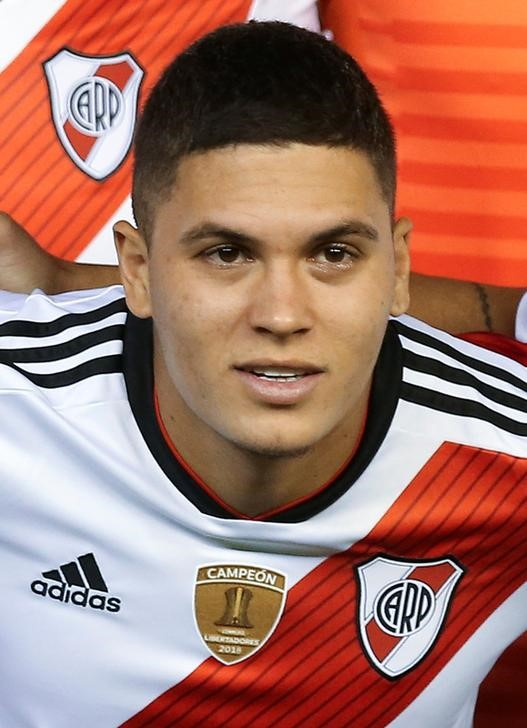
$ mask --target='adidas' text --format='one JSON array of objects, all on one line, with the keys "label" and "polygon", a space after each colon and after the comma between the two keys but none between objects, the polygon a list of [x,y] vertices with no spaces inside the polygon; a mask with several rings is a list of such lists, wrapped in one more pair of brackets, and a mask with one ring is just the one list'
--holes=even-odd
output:
[{"label": "'adidas' text", "polygon": [[90,592],[89,588],[68,588],[65,583],[50,585],[41,580],[36,580],[31,583],[31,590],[36,594],[56,600],[65,603],[71,603],[83,607],[89,606],[94,609],[105,610],[109,612],[119,612],[121,605],[121,600],[116,597],[108,597],[104,595]]},{"label": "'adidas' text", "polygon": [[43,579],[37,579],[31,583],[31,590],[39,596],[48,597],[57,601],[109,612],[118,612],[121,607],[121,599],[108,595],[108,587],[95,558],[94,554],[90,552],[79,556],[76,560],[61,564],[58,568],[53,569],[42,572]]}]

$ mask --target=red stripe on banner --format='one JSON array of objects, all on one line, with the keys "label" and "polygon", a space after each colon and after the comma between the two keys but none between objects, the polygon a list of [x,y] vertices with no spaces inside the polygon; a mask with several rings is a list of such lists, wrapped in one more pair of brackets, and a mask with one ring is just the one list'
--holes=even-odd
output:
[{"label": "red stripe on banner", "polygon": [[[526,482],[525,463],[508,456],[447,443],[438,450],[366,538],[346,552],[328,558],[290,590],[283,618],[266,646],[244,662],[224,667],[211,658],[122,726],[128,728],[175,726],[189,728],[205,725],[277,726],[318,728],[322,725],[360,727],[386,725],[412,702],[497,607],[515,591],[524,578],[527,541],[523,526],[527,505],[520,482]],[[395,681],[387,680],[370,666],[359,643],[356,619],[358,597],[353,569],[381,551],[399,558],[432,560],[452,554],[466,568],[442,630],[432,651],[415,669]],[[439,584],[441,572],[438,568],[435,578]]]}]

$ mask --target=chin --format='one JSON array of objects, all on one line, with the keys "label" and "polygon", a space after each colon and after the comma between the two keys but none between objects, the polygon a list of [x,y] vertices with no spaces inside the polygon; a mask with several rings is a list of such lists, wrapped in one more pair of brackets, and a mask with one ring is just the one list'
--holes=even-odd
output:
[{"label": "chin", "polygon": [[280,459],[299,458],[307,454],[313,448],[313,443],[309,442],[289,442],[285,439],[281,440],[275,438],[267,440],[232,440],[233,444],[242,451],[247,454],[268,459]]},{"label": "chin", "polygon": [[295,448],[291,447],[289,448],[277,446],[271,446],[267,447],[263,446],[259,448],[255,446],[251,448],[246,447],[244,452],[249,452],[254,455],[267,459],[271,459],[275,460],[282,459],[290,459],[303,457],[305,455],[311,450],[311,445],[306,446],[299,446]]}]

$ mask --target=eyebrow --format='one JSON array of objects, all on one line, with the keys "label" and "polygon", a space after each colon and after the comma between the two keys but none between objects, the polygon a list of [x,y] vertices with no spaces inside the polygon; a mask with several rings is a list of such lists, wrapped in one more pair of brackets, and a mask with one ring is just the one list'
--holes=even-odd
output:
[{"label": "eyebrow", "polygon": [[[179,242],[186,244],[212,237],[221,239],[227,242],[239,244],[256,244],[260,242],[257,238],[237,230],[209,222],[205,222],[185,232]],[[348,220],[310,236],[309,241],[312,245],[331,241],[338,237],[357,236],[374,241],[378,241],[379,234],[376,228],[359,220]]]},{"label": "eyebrow", "polygon": [[320,232],[311,237],[310,240],[315,243],[321,243],[332,240],[339,237],[352,236],[357,236],[374,241],[379,241],[379,234],[376,228],[368,224],[358,220],[349,220],[331,228]]},{"label": "eyebrow", "polygon": [[189,230],[181,237],[180,242],[185,244],[211,237],[219,238],[230,242],[234,242],[239,244],[257,242],[256,238],[236,230],[209,222],[205,222]]}]

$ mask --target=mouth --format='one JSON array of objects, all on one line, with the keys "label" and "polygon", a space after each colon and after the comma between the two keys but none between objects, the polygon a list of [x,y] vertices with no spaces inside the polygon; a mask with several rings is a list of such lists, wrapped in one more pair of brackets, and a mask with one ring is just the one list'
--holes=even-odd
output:
[{"label": "mouth", "polygon": [[319,381],[325,370],[310,364],[293,362],[279,363],[252,362],[234,367],[238,374],[255,399],[272,404],[283,405],[291,405],[299,402],[310,393]]},{"label": "mouth", "polygon": [[261,379],[268,381],[281,382],[287,382],[296,381],[315,372],[303,369],[296,369],[292,370],[288,368],[272,367],[257,367],[248,369],[243,368],[242,371],[247,371]]}]

